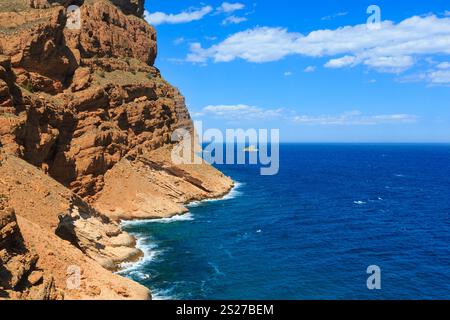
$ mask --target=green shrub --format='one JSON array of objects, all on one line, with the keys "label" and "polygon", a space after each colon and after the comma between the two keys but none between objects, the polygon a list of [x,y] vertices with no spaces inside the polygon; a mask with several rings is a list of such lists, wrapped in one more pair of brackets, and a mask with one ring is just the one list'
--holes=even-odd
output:
[{"label": "green shrub", "polygon": [[22,88],[31,93],[34,93],[34,89],[32,84],[29,80],[27,83],[22,86]]}]

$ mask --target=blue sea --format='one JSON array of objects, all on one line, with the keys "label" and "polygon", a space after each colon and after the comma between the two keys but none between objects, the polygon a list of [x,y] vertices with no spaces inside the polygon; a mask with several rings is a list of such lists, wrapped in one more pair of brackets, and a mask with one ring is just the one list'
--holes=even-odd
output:
[{"label": "blue sea", "polygon": [[[147,255],[139,263],[126,267],[121,273],[150,288],[156,299],[450,299],[450,145],[380,144],[282,144],[280,154],[280,173],[274,176],[261,176],[258,165],[226,165],[217,167],[237,182],[235,189],[225,199],[192,204],[189,214],[180,217],[146,222],[125,223],[124,228],[139,238],[139,246]],[[381,290],[368,290],[367,285],[367,268],[373,264],[381,268]]]}]

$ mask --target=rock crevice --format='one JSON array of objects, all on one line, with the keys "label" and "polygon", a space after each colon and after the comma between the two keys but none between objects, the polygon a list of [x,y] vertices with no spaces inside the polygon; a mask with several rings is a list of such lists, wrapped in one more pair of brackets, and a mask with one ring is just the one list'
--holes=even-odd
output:
[{"label": "rock crevice", "polygon": [[[189,201],[219,197],[229,191],[234,183],[208,164],[179,166],[171,162],[171,151],[175,145],[171,138],[176,129],[181,128],[193,132],[193,124],[180,91],[168,83],[154,65],[157,52],[155,29],[143,20],[144,0],[87,0],[81,1],[57,0],[13,0],[0,2],[0,201],[0,298],[19,299],[143,299],[151,298],[148,289],[111,273],[123,262],[138,260],[142,254],[135,246],[135,239],[120,229],[119,219],[148,219],[166,217],[187,212],[185,205]],[[67,7],[72,4],[80,5],[80,29],[67,28]],[[80,284],[75,290],[67,287],[74,265],[81,273]]]}]

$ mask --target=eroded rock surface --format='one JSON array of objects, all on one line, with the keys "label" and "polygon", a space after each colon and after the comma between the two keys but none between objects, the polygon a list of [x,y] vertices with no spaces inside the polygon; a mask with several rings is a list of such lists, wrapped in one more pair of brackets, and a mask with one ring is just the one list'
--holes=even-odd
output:
[{"label": "eroded rock surface", "polygon": [[142,254],[135,246],[134,238],[122,231],[119,225],[99,213],[75,194],[36,168],[24,161],[13,156],[3,155],[0,167],[0,192],[8,201],[8,205],[14,208],[15,212],[19,215],[68,241],[88,256],[95,260],[108,269],[114,270],[121,262],[137,260]]},{"label": "eroded rock surface", "polygon": [[[170,154],[175,145],[171,138],[178,127],[193,132],[193,125],[180,91],[166,82],[154,64],[157,52],[155,29],[142,19],[144,0],[13,0],[0,2],[0,195],[2,199],[0,231],[0,297],[18,299],[91,299],[150,298],[148,290],[107,270],[114,270],[120,262],[138,259],[141,254],[135,247],[134,238],[122,231],[117,221],[121,219],[140,219],[165,217],[186,212],[185,204],[190,201],[223,196],[233,186],[232,181],[207,164],[176,166],[171,160]],[[68,268],[74,263],[83,270],[80,289],[67,289]],[[73,4],[80,5],[80,29],[67,28],[67,7]]]}]

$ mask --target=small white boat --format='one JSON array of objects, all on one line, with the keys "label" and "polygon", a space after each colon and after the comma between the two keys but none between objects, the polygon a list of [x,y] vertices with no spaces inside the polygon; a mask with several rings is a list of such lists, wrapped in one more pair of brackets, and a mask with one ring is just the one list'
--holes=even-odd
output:
[{"label": "small white boat", "polygon": [[252,145],[247,148],[244,148],[244,152],[257,152],[259,151],[256,146]]}]

